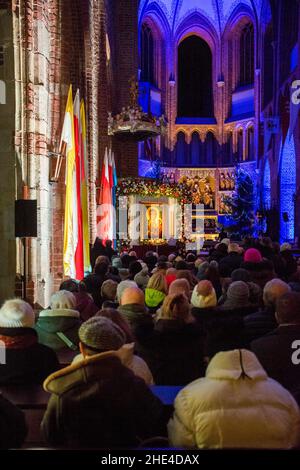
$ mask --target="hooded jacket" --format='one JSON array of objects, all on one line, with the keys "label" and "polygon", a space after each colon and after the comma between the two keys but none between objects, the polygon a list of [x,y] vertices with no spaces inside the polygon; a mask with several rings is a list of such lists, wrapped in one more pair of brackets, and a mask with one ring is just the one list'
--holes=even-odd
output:
[{"label": "hooded jacket", "polygon": [[52,394],[42,422],[42,429],[47,441],[53,445],[62,445],[73,448],[98,448],[125,447],[135,445],[140,441],[157,435],[162,431],[161,427],[163,420],[163,406],[159,399],[154,396],[143,380],[122,364],[116,352],[110,351],[92,356],[70,366],[48,377],[44,384],[44,389]]},{"label": "hooded jacket", "polygon": [[155,289],[150,288],[146,288],[145,291],[145,301],[146,305],[150,308],[154,308],[159,307],[162,303],[166,295],[162,292]]},{"label": "hooded jacket", "polygon": [[246,350],[234,350],[216,354],[209,364],[206,373],[206,377],[192,382],[177,395],[175,402],[175,413],[168,425],[169,439],[172,445],[193,448],[244,448],[289,449],[300,444],[300,413],[297,404],[288,391],[275,381],[269,378],[253,353]]},{"label": "hooded jacket", "polygon": [[130,325],[132,329],[133,333],[134,332],[136,327],[141,323],[152,324],[152,318],[148,311],[148,310],[145,306],[138,304],[132,303],[134,304],[119,305],[118,310],[126,319]]},{"label": "hooded jacket", "polygon": [[[50,309],[41,311],[37,322],[35,328],[38,334],[39,342],[47,346],[56,351],[69,348],[76,350],[79,343],[78,330],[81,324],[79,312],[71,309]],[[57,333],[62,333],[66,339],[62,339]]]},{"label": "hooded jacket", "polygon": [[[117,352],[118,357],[121,359],[122,364],[131,369],[134,373],[136,375],[144,380],[146,384],[150,386],[154,385],[153,377],[149,368],[145,361],[141,357],[134,355],[134,351],[135,343],[128,343],[121,347]],[[83,355],[79,354],[73,360],[73,364],[83,360]]]}]

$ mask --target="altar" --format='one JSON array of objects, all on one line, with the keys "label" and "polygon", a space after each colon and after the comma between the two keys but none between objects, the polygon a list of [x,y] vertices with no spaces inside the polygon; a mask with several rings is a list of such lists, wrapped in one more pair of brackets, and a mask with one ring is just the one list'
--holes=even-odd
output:
[{"label": "altar", "polygon": [[230,216],[230,207],[226,202],[235,189],[235,168],[214,169],[168,168],[161,168],[161,179],[143,178],[125,178],[120,180],[117,189],[117,196],[121,203],[123,210],[127,210],[127,228],[123,236],[131,246],[149,245],[153,246],[162,245],[173,247],[179,242],[189,245],[194,243],[201,244],[208,240],[215,241],[218,237],[218,225],[224,216]]}]

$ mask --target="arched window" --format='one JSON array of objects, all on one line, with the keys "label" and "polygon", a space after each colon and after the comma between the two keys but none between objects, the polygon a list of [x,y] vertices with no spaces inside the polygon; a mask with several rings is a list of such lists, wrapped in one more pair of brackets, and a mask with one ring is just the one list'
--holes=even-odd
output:
[{"label": "arched window", "polygon": [[264,208],[267,210],[271,208],[271,176],[269,160],[267,158],[265,165],[264,171],[263,186],[263,199],[262,203]]},{"label": "arched window", "polygon": [[230,164],[233,162],[233,136],[232,132],[229,132],[227,141],[224,146],[223,162],[221,163]]},{"label": "arched window", "polygon": [[252,23],[248,23],[242,30],[240,38],[240,78],[239,85],[241,86],[252,85],[254,82],[254,28]]},{"label": "arched window", "polygon": [[[287,138],[281,152],[280,177],[280,235],[281,241],[290,240],[294,240],[295,208],[294,197],[296,190],[296,155],[294,139],[293,136],[289,139]],[[287,218],[284,216],[286,212]]]},{"label": "arched window", "polygon": [[181,42],[178,48],[178,117],[213,117],[213,100],[212,77],[212,54],[208,45],[204,40],[197,36],[190,36]]},{"label": "arched window", "polygon": [[217,142],[213,133],[212,132],[208,132],[206,137],[205,144],[205,150],[206,162],[207,166],[216,165],[217,161]]},{"label": "arched window", "polygon": [[254,160],[254,129],[252,126],[248,128],[247,133],[247,150],[248,148],[247,159],[250,160]]},{"label": "arched window", "polygon": [[176,150],[175,148],[176,158],[176,164],[180,166],[183,166],[187,164],[188,150],[188,148],[184,132],[179,132],[177,135]]},{"label": "arched window", "polygon": [[191,165],[196,166],[198,166],[200,162],[200,158],[201,144],[198,132],[193,132],[190,146],[191,152]]},{"label": "arched window", "polygon": [[149,82],[155,86],[155,81],[154,58],[154,40],[153,35],[151,30],[146,23],[142,25],[141,36],[141,80]]},{"label": "arched window", "polygon": [[267,28],[264,38],[264,53],[263,76],[264,85],[263,96],[263,105],[265,108],[272,99],[273,95],[274,73],[273,69],[274,63],[273,36],[273,28],[271,23]]},{"label": "arched window", "polygon": [[238,162],[242,162],[243,160],[243,129],[241,129],[238,131],[237,142],[237,156]]}]

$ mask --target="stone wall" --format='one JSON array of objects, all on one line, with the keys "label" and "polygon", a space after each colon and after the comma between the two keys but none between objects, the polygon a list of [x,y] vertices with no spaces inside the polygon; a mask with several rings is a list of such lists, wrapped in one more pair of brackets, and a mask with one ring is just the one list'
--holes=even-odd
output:
[{"label": "stone wall", "polygon": [[20,277],[23,273],[22,246],[14,237],[14,198],[38,199],[38,237],[28,240],[28,300],[47,307],[52,292],[57,289],[63,278],[63,238],[65,182],[64,163],[58,182],[51,183],[50,179],[56,163],[53,153],[58,152],[68,88],[72,83],[74,95],[78,87],[86,102],[89,173],[89,208],[90,242],[94,241],[96,234],[96,212],[101,169],[105,148],[112,143],[114,147],[117,167],[119,175],[137,174],[137,145],[111,142],[107,135],[107,113],[111,110],[116,112],[129,104],[129,79],[137,74],[137,0],[129,2],[122,0],[15,0],[0,2],[0,46],[5,43],[6,68],[0,65],[0,73],[5,73],[4,79],[7,92],[7,104],[0,104],[1,154],[1,175],[4,175],[3,194],[0,204],[0,246],[4,256],[4,269],[0,290],[1,300],[14,294],[15,280],[17,274],[16,293],[21,296]]}]

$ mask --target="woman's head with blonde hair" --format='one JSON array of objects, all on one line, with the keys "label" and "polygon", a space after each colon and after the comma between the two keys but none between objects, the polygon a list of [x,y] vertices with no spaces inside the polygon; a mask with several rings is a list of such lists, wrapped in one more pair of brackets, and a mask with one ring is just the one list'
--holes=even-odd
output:
[{"label": "woman's head with blonde hair", "polygon": [[148,282],[147,287],[148,288],[154,289],[164,293],[167,294],[168,290],[167,281],[166,283],[165,275],[161,272],[160,271],[158,272],[153,274],[150,278]]},{"label": "woman's head with blonde hair", "polygon": [[190,305],[188,300],[184,294],[180,292],[180,294],[167,295],[164,300],[163,304],[160,310],[159,319],[170,320],[181,320],[187,322],[191,320]]}]

